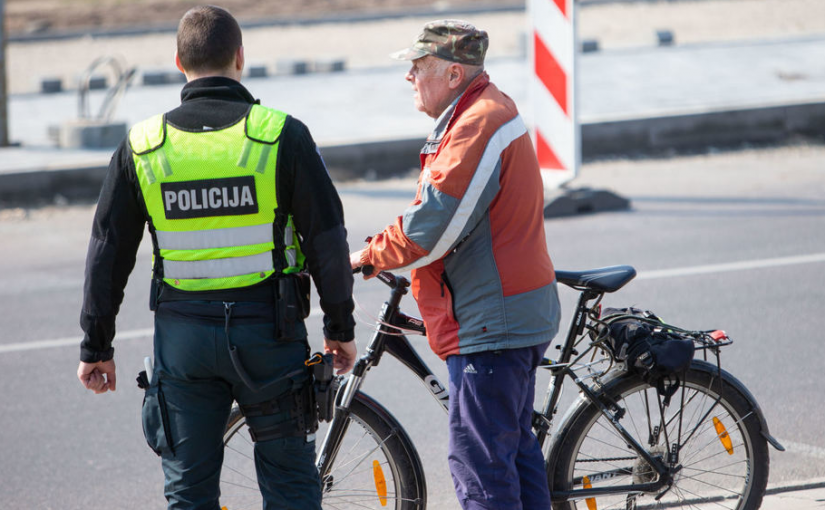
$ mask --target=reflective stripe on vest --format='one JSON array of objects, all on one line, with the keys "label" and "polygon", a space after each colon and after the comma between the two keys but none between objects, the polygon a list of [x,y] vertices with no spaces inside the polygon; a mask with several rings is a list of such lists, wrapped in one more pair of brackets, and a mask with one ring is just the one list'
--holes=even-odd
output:
[{"label": "reflective stripe on vest", "polygon": [[185,232],[171,232],[155,230],[159,245],[165,249],[176,250],[193,250],[268,243],[273,243],[273,232],[272,225],[257,225],[253,226]]},{"label": "reflective stripe on vest", "polygon": [[[273,254],[275,248],[273,227],[277,202],[275,188],[279,137],[287,114],[253,104],[246,118],[224,129],[199,132],[186,132],[167,124],[163,116],[155,116],[133,127],[129,137],[142,196],[151,220],[157,244],[155,253],[160,255],[164,282],[182,290],[197,291],[236,288],[255,284],[275,274]],[[299,271],[304,264],[290,216],[283,233],[287,266],[285,273]]]},{"label": "reflective stripe on vest", "polygon": [[251,273],[271,272],[273,268],[271,252],[264,252],[259,254],[243,257],[222,258],[207,260],[185,261],[176,261],[164,258],[163,262],[165,275],[169,278],[181,280],[186,279],[214,279],[245,275]]}]

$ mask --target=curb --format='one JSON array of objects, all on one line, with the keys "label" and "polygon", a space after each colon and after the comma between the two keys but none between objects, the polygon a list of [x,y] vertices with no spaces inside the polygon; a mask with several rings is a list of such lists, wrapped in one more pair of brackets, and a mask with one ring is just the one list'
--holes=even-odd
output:
[{"label": "curb", "polygon": [[[581,127],[583,159],[669,154],[673,152],[706,150],[710,148],[733,148],[748,144],[777,144],[799,135],[822,139],[825,132],[825,101],[761,106],[738,109],[725,109],[641,118],[602,120],[584,123]],[[0,203],[8,205],[29,205],[33,202],[54,201],[56,197],[73,200],[92,200],[97,197],[108,163],[107,157],[98,163],[83,164],[63,169],[49,169],[0,172]],[[406,174],[418,167],[419,153],[424,141],[423,137],[326,146],[319,148],[330,174],[335,181],[359,179],[375,180]]]},{"label": "curb", "polygon": [[814,480],[781,486],[768,487],[765,493],[766,496],[791,492],[797,492],[815,489],[821,489],[825,488],[825,479],[821,479],[817,480]]}]

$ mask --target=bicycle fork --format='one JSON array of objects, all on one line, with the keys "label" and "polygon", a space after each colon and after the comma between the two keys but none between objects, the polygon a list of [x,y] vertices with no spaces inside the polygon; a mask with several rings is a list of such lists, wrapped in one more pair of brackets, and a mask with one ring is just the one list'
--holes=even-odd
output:
[{"label": "bicycle fork", "polygon": [[317,454],[316,463],[322,482],[322,489],[328,488],[334,481],[329,478],[329,471],[341,445],[341,441],[347,431],[349,422],[350,406],[363,381],[363,377],[367,364],[362,357],[356,364],[352,372],[341,386],[335,406],[335,411],[327,432]]}]

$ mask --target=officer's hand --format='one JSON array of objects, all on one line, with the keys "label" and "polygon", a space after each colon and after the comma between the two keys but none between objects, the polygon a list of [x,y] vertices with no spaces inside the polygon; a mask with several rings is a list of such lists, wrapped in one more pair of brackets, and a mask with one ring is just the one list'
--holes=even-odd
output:
[{"label": "officer's hand", "polygon": [[338,369],[336,373],[340,375],[345,373],[352,369],[357,355],[357,348],[355,340],[347,342],[341,342],[325,339],[324,341],[325,353],[332,353],[334,356],[333,367]]},{"label": "officer's hand", "polygon": [[116,369],[114,359],[93,363],[80,362],[77,373],[78,378],[86,389],[93,391],[97,394],[104,393],[109,390],[116,391]]}]

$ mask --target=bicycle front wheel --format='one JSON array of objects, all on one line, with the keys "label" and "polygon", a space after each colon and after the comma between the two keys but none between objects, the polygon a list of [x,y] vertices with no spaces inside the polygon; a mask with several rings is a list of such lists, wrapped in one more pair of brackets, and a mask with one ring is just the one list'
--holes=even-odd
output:
[{"label": "bicycle front wheel", "polygon": [[[337,445],[337,450],[322,452],[321,457],[332,457],[323,463],[329,466],[326,473],[322,473],[322,507],[329,510],[368,509],[423,510],[426,506],[426,485],[419,457],[410,439],[389,412],[365,394],[357,393],[345,419],[329,424],[322,424],[316,437],[328,439],[318,444],[328,443]],[[221,506],[230,510],[261,508],[261,498],[257,485],[252,442],[243,416],[238,409],[233,409],[224,435],[225,455],[221,479]],[[330,433],[336,437],[327,438]]]},{"label": "bicycle front wheel", "polygon": [[550,455],[548,474],[551,490],[556,495],[575,490],[626,487],[620,493],[583,498],[573,492],[570,501],[554,501],[554,509],[613,509],[670,508],[756,510],[761,504],[768,478],[769,460],[766,441],[762,436],[758,413],[745,396],[728,383],[734,378],[723,370],[721,379],[712,365],[694,362],[668,405],[663,405],[663,398],[655,388],[635,377],[625,376],[608,383],[604,389],[603,403],[609,407],[615,402],[610,414],[651,456],[667,463],[673,459],[672,480],[654,491],[633,490],[633,486],[659,482],[659,476],[637,451],[631,448],[606,416],[591,402],[581,404],[564,423]]}]

